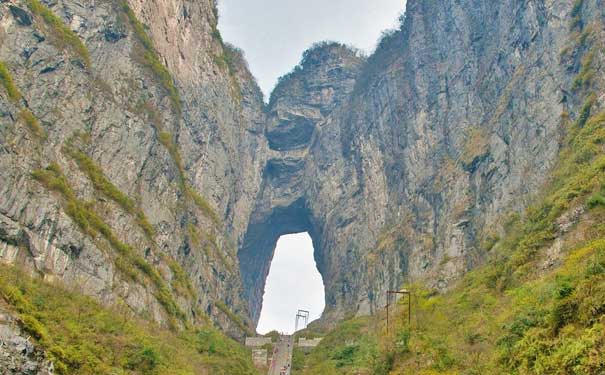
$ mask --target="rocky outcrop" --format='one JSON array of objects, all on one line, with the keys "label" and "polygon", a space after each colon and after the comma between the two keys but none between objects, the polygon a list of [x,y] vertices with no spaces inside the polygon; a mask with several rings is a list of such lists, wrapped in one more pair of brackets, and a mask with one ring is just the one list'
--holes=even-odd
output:
[{"label": "rocky outcrop", "polygon": [[[308,231],[313,239],[316,259],[322,257],[321,244],[317,241],[325,228],[325,216],[311,210],[313,197],[310,191],[322,176],[309,174],[310,148],[320,132],[319,128],[334,109],[338,107],[353,90],[355,79],[364,60],[357,52],[337,43],[322,43],[306,52],[300,65],[290,74],[281,79],[272,95],[268,108],[266,134],[269,145],[268,159],[262,174],[262,183],[239,254],[241,272],[252,318],[257,321],[260,315],[264,286],[277,240],[283,234]],[[318,267],[324,264],[318,259]]]},{"label": "rocky outcrop", "polygon": [[422,281],[443,290],[467,270],[483,261],[507,214],[524,209],[547,180],[564,134],[560,116],[578,117],[579,88],[572,89],[576,73],[585,67],[584,46],[593,31],[602,29],[604,3],[600,0],[533,2],[510,0],[494,4],[485,0],[442,1],[409,0],[401,28],[385,36],[374,54],[366,58],[345,45],[322,43],[305,52],[301,64],[279,82],[266,105],[240,51],[223,43],[216,28],[217,14],[213,0],[101,0],[86,5],[70,0],[48,1],[22,0],[1,3],[0,56],[3,89],[0,94],[0,260],[24,267],[50,281],[61,282],[109,304],[123,301],[136,312],[167,324],[210,317],[233,336],[241,335],[259,319],[265,281],[278,237],[283,234],[308,230],[313,239],[316,260],[326,287],[326,319],[371,312],[385,304],[384,291],[408,281]]},{"label": "rocky outcrop", "polygon": [[54,367],[50,360],[46,358],[45,353],[34,345],[31,341],[30,337],[22,333],[16,321],[0,306],[0,368],[5,375],[50,375],[54,373]]}]

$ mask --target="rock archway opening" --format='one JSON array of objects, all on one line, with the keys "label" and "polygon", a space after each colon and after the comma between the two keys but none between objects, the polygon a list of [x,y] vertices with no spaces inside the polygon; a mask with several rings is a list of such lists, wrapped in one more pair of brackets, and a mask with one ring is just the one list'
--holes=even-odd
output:
[{"label": "rock archway opening", "polygon": [[[257,210],[252,216],[238,254],[244,297],[248,303],[248,312],[252,321],[258,325],[263,307],[271,309],[274,304],[270,300],[272,288],[265,288],[270,269],[278,274],[284,274],[280,281],[285,284],[297,285],[280,293],[285,299],[285,293],[299,297],[305,293],[304,285],[309,282],[303,277],[313,275],[317,287],[312,289],[315,296],[326,303],[330,302],[324,298],[325,291],[324,284],[329,285],[329,274],[322,243],[322,233],[323,223],[315,218],[304,198],[297,198],[288,202],[280,201],[288,204],[278,205],[275,201],[259,203]],[[311,310],[300,303],[289,312],[284,312],[284,319],[290,319],[292,327],[283,331],[292,332],[297,309]],[[291,260],[300,260],[297,264],[282,266],[281,263]],[[269,292],[265,296],[270,301],[264,301],[265,291]],[[259,327],[259,332],[265,329],[264,325]],[[317,314],[324,312],[322,307]],[[274,330],[281,327],[269,327]],[[266,171],[266,175],[273,175]]]},{"label": "rock archway opening", "polygon": [[308,232],[285,235],[280,237],[277,243],[265,286],[261,311],[257,331],[262,334],[275,330],[286,333],[293,333],[295,326],[295,316],[298,309],[303,309],[310,312],[309,322],[320,317],[325,305],[324,288],[323,279],[317,268],[314,257],[313,242]]}]

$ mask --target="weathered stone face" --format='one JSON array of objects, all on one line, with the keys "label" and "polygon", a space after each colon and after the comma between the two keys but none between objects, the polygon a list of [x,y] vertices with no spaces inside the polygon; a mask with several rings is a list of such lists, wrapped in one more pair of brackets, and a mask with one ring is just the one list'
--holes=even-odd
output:
[{"label": "weathered stone face", "polygon": [[[87,233],[68,213],[64,198],[32,179],[32,172],[57,162],[78,199],[102,218],[121,242],[131,245],[174,290],[178,304],[192,320],[204,312],[235,336],[243,333],[227,309],[244,318],[252,326],[258,320],[266,278],[278,236],[308,230],[313,240],[317,264],[326,286],[326,318],[339,318],[349,313],[369,313],[385,304],[384,291],[408,281],[423,281],[442,290],[486,256],[482,243],[499,233],[504,215],[528,206],[530,197],[541,189],[556,159],[561,138],[560,113],[577,107],[569,87],[581,64],[581,57],[562,58],[561,52],[575,36],[570,29],[572,2],[567,0],[538,3],[519,0],[409,1],[403,28],[387,36],[368,59],[342,45],[325,43],[306,52],[301,65],[279,82],[267,106],[241,55],[219,41],[213,0],[129,0],[133,15],[142,22],[156,52],[158,65],[168,67],[169,80],[146,60],[145,45],[124,9],[124,2],[106,0],[85,5],[69,0],[62,0],[46,4],[84,43],[90,56],[89,66],[20,1],[0,4],[0,60],[6,64],[23,98],[15,101],[0,87],[0,258],[72,286],[107,303],[124,301],[136,311],[166,322],[166,314],[149,284],[132,281],[120,273],[111,244],[98,233]],[[116,188],[136,203],[130,209],[101,191],[65,148],[72,144],[90,157]],[[584,0],[580,21],[602,27],[605,6],[601,0]],[[184,269],[196,293],[178,293],[173,260]],[[45,137],[22,117],[25,108],[37,118]],[[152,237],[142,229],[139,210],[154,228]],[[178,108],[166,82],[174,82],[179,95]],[[599,77],[593,86],[603,87]]]},{"label": "weathered stone face", "polygon": [[[559,145],[563,136],[560,113],[573,112],[574,104],[568,90],[579,66],[579,58],[563,64],[560,52],[579,35],[570,30],[572,1],[554,1],[543,4],[510,1],[495,3],[475,0],[435,2],[409,0],[402,28],[388,35],[367,62],[333,55],[351,56],[330,46],[311,50],[300,67],[284,78],[271,96],[267,129],[270,151],[260,191],[239,255],[251,316],[256,320],[260,311],[263,286],[278,235],[307,229],[313,238],[316,260],[326,286],[326,317],[339,318],[348,313],[367,314],[385,305],[385,290],[400,287],[405,281],[422,281],[443,290],[486,256],[485,244],[499,235],[505,217],[526,207],[545,182],[558,157]],[[584,1],[581,16],[585,25],[603,22],[602,1]]]},{"label": "weathered stone face", "polygon": [[[16,263],[51,280],[57,280],[108,303],[125,302],[135,311],[166,323],[166,314],[148,281],[135,283],[116,268],[117,251],[99,232],[87,233],[66,212],[67,204],[59,192],[51,191],[31,177],[34,171],[46,168],[52,161],[58,163],[77,198],[103,219],[118,240],[129,245],[170,284],[178,304],[191,319],[200,319],[199,313],[206,313],[234,335],[241,335],[241,330],[217,305],[217,301],[244,318],[248,316],[244,304],[236,254],[237,236],[247,224],[247,216],[257,191],[264,162],[263,150],[266,142],[263,132],[264,117],[262,95],[239,55],[225,47],[213,32],[217,24],[213,1],[100,1],[85,5],[67,0],[45,4],[83,41],[90,57],[90,66],[84,66],[81,59],[40,16],[32,15],[25,2],[1,3],[0,60],[6,65],[24,100],[13,101],[0,88],[0,175],[0,256],[3,262]],[[87,155],[116,189],[135,202],[128,212],[116,201],[94,188],[91,179],[64,150],[69,143]],[[148,34],[161,66],[166,64],[173,78],[161,78],[161,71],[152,67],[145,53],[152,53],[142,40],[140,30]],[[195,291],[193,295],[178,287],[172,259],[183,268]],[[26,107],[38,120],[45,137],[36,135],[19,116]],[[204,198],[216,215],[216,221],[193,201],[191,191]],[[166,84],[173,79],[183,108],[177,111]],[[153,228],[151,239],[142,229],[136,211],[142,212]],[[141,26],[138,32],[123,6],[129,4]],[[231,67],[223,62],[226,51],[232,52]]]},{"label": "weathered stone face", "polygon": [[309,175],[311,150],[317,136],[322,134],[320,128],[334,108],[338,107],[352,92],[355,80],[364,59],[347,47],[336,44],[322,44],[306,52],[303,62],[289,75],[281,79],[272,96],[267,111],[267,136],[269,147],[268,159],[262,174],[263,178],[257,198],[239,254],[240,268],[252,318],[257,322],[260,315],[265,282],[277,240],[281,235],[308,231],[314,243],[316,259],[321,273],[325,271],[322,255],[321,239],[325,224],[324,212],[314,212],[311,208],[311,201],[315,199],[312,189],[322,176]]}]

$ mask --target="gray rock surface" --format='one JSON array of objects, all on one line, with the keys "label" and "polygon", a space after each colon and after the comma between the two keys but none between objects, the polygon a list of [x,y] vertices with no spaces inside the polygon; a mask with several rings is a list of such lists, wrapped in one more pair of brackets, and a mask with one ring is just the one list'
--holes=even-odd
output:
[{"label": "gray rock surface", "polygon": [[52,363],[45,357],[45,353],[34,345],[26,334],[22,333],[16,321],[0,306],[0,370],[3,375],[50,375],[54,373],[54,368]]},{"label": "gray rock surface", "polygon": [[[228,49],[215,34],[216,18],[213,1],[132,1],[130,7],[153,41],[160,63],[169,67],[180,95],[182,112],[175,110],[162,79],[145,60],[145,46],[123,9],[124,2],[107,0],[84,3],[68,0],[44,3],[85,43],[90,55],[91,66],[84,68],[81,58],[38,16],[31,14],[25,2],[1,3],[0,59],[8,68],[23,98],[17,101],[10,100],[3,89],[0,94],[0,175],[0,257],[3,262],[14,263],[91,295],[108,304],[122,300],[138,312],[146,314],[161,322],[167,322],[165,311],[156,299],[154,288],[126,278],[115,266],[116,252],[102,236],[85,234],[66,213],[64,199],[56,192],[50,191],[32,178],[31,172],[45,168],[52,162],[58,163],[78,198],[86,202],[108,225],[119,240],[134,247],[137,254],[158,270],[167,284],[172,286],[175,276],[170,261],[179,263],[191,281],[196,295],[181,295],[173,288],[174,297],[189,318],[198,319],[201,312],[207,314],[234,336],[243,333],[215,303],[220,302],[244,318],[248,315],[243,299],[236,254],[237,233],[242,231],[259,183],[265,139],[262,133],[263,118],[261,94],[238,52]],[[155,233],[150,239],[138,224],[136,215],[125,211],[119,203],[96,191],[90,179],[64,150],[69,141],[94,161],[113,185],[131,199],[152,225]],[[19,116],[26,107],[38,120],[46,136],[36,136]],[[192,201],[188,190],[196,191],[216,213],[216,220]],[[159,141],[163,131],[176,145],[177,155]],[[227,50],[232,55],[229,66],[223,62]],[[24,22],[24,13],[34,20],[30,26]],[[179,162],[182,166],[184,184],[180,180]]]},{"label": "gray rock surface", "polygon": [[[326,286],[325,322],[351,314],[368,314],[385,305],[385,290],[399,288],[404,282],[422,282],[444,291],[465,272],[486,259],[489,243],[499,236],[506,217],[527,207],[545,183],[556,161],[564,134],[563,113],[575,120],[583,93],[571,90],[585,49],[577,43],[588,30],[603,30],[603,1],[561,1],[531,2],[511,0],[497,3],[478,0],[441,2],[409,0],[401,29],[386,36],[372,56],[353,65],[332,57],[329,47],[307,53],[324,61],[317,64],[304,64],[284,78],[271,97],[267,134],[272,151],[266,165],[261,190],[240,254],[242,274],[253,319],[259,318],[264,280],[278,235],[307,229],[313,238],[317,264]],[[338,98],[333,106],[316,105],[320,87]],[[597,78],[592,90],[602,88],[602,63],[594,63]],[[572,8],[578,8],[579,26],[572,27]],[[349,72],[344,78],[325,73],[334,71]],[[563,59],[565,49],[577,51]],[[314,128],[312,136],[306,136],[306,128]],[[302,133],[308,141],[301,148]]]},{"label": "gray rock surface", "polygon": [[[253,328],[259,317],[265,281],[278,236],[308,230],[313,238],[316,262],[326,284],[326,319],[370,313],[385,304],[384,291],[410,281],[422,281],[443,290],[486,257],[485,242],[498,235],[507,214],[524,209],[548,179],[564,135],[561,113],[577,118],[578,97],[570,88],[582,62],[581,48],[565,59],[562,53],[581,33],[571,28],[572,0],[527,1],[447,0],[441,2],[409,0],[403,26],[383,39],[376,52],[367,58],[345,46],[324,42],[306,52],[300,65],[281,80],[266,105],[240,51],[223,44],[216,30],[217,13],[213,0],[128,0],[128,4],[152,41],[160,66],[166,66],[173,79],[167,79],[145,60],[145,43],[119,1],[43,1],[85,43],[90,55],[90,66],[20,0],[0,2],[0,59],[8,68],[23,98],[14,101],[0,88],[0,261],[19,265],[107,303],[123,300],[136,311],[168,324],[169,319],[152,286],[124,276],[116,266],[117,252],[100,233],[86,233],[67,215],[65,198],[37,182],[30,173],[57,162],[77,197],[102,218],[119,240],[130,245],[161,275],[181,309],[193,321],[206,314],[233,337],[245,333],[223,310],[225,306]],[[94,161],[113,185],[136,203],[131,212],[99,190],[64,148],[71,143]],[[584,0],[579,14],[581,26],[602,32],[603,0]],[[174,260],[191,280],[194,294],[179,292]],[[22,119],[24,108],[35,114],[46,137]],[[141,225],[136,212],[142,212],[155,231],[150,237]],[[168,81],[178,88],[180,109],[174,105]],[[599,78],[593,90],[603,87]]]}]

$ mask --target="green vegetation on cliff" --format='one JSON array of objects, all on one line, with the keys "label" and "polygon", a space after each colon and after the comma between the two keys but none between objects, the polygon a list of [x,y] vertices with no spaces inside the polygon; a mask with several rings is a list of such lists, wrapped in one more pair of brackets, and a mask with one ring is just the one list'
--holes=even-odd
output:
[{"label": "green vegetation on cliff", "polygon": [[575,122],[568,124],[569,133],[551,184],[537,204],[529,208],[523,216],[512,215],[506,226],[506,234],[489,251],[490,262],[466,275],[454,289],[443,295],[413,284],[412,322],[411,331],[408,336],[406,301],[400,302],[400,307],[391,319],[391,334],[387,336],[384,315],[344,322],[327,336],[319,347],[308,357],[303,374],[313,374],[320,369],[322,374],[551,374],[599,374],[605,372],[605,208],[603,196],[605,192],[605,112],[590,116],[594,96],[589,95]]},{"label": "green vegetation on cliff", "polygon": [[170,290],[156,268],[150,265],[133,247],[121,241],[110,227],[94,210],[90,203],[78,199],[58,163],[51,163],[46,169],[34,171],[31,175],[50,191],[60,193],[63,199],[65,207],[65,212],[78,226],[82,231],[94,239],[99,234],[107,241],[116,252],[115,265],[124,275],[136,281],[145,281],[140,278],[140,273],[146,276],[153,284],[155,288],[155,296],[159,302],[170,316],[183,320],[186,317],[174,300]]},{"label": "green vegetation on cliff", "polygon": [[29,109],[22,109],[19,115],[20,118],[25,124],[31,133],[37,137],[43,140],[47,138],[46,133],[39,120],[35,116]]},{"label": "green vegetation on cliff", "polygon": [[[386,335],[384,315],[344,322],[327,336],[324,341],[306,360],[301,373],[312,374],[318,371],[327,374],[427,374],[440,373],[463,374],[599,374],[605,372],[605,224],[605,112],[594,113],[598,97],[589,91],[594,78],[595,48],[586,48],[595,41],[590,32],[585,32],[569,50],[574,52],[580,62],[578,75],[573,82],[573,88],[578,92],[583,89],[584,102],[579,105],[575,121],[571,121],[567,112],[561,115],[561,122],[568,132],[550,183],[524,215],[511,215],[505,227],[505,234],[484,247],[490,259],[487,264],[466,275],[454,289],[443,295],[416,285],[408,286],[414,291],[412,328],[407,326],[404,307],[391,320],[391,335]],[[357,327],[353,335],[347,333],[350,327]],[[580,0],[576,5],[576,13],[582,8]],[[474,156],[481,153],[472,151],[467,154]]]},{"label": "green vegetation on cliff", "polygon": [[[407,298],[392,309],[388,336],[384,311],[372,317],[345,321],[327,335],[321,344],[297,366],[300,370],[294,374],[451,374],[570,374],[593,375],[605,373],[605,115],[598,107],[597,95],[589,92],[595,76],[596,47],[586,49],[590,36],[578,39],[579,45],[571,47],[580,62],[578,75],[572,83],[580,101],[574,121],[566,111],[561,117],[561,125],[568,132],[550,181],[536,198],[536,203],[520,214],[510,214],[502,233],[484,246],[488,262],[469,273],[451,290],[442,295],[421,285],[406,285],[413,292],[411,328],[407,323]],[[583,2],[577,1],[573,12],[580,13]]]},{"label": "green vegetation on cliff", "polygon": [[4,62],[0,61],[0,82],[6,91],[8,95],[9,99],[15,102],[19,101],[22,97],[22,96],[19,90],[16,86],[13,79],[11,74],[8,68]]},{"label": "green vegetation on cliff", "polygon": [[241,318],[230,310],[228,306],[226,306],[223,302],[219,301],[215,301],[215,306],[221,311],[235,324],[244,332],[249,336],[253,336],[254,334],[246,325]]},{"label": "green vegetation on cliff", "polygon": [[324,338],[319,345],[306,356],[299,351],[296,352],[296,362],[293,368],[293,375],[302,374],[308,375],[315,374],[331,375],[342,374],[381,374],[386,360],[380,350],[380,340],[374,329],[378,329],[374,317],[361,317],[342,322]]},{"label": "green vegetation on cliff", "polygon": [[201,196],[195,189],[195,188],[188,184],[185,170],[179,148],[171,133],[162,129],[162,125],[157,118],[158,117],[154,110],[150,110],[150,117],[155,119],[153,122],[155,127],[158,132],[158,140],[160,143],[167,151],[171,157],[177,169],[179,186],[186,199],[192,201],[201,211],[207,218],[211,219],[216,226],[220,225],[220,220],[216,212],[204,197]]},{"label": "green vegetation on cliff", "polygon": [[221,224],[221,220],[216,212],[204,197],[203,197],[191,186],[186,186],[187,193],[194,203],[202,212],[205,216],[211,219],[214,224],[218,226]]},{"label": "green vegetation on cliff", "polygon": [[33,279],[12,267],[0,266],[0,297],[18,317],[21,325],[48,353],[55,365],[56,372],[60,374],[145,374],[169,375],[173,374],[254,375],[258,373],[251,363],[250,353],[233,340],[227,338],[213,327],[203,326],[176,332],[161,328],[150,322],[134,317],[124,303],[118,303],[115,308],[108,309],[92,299],[70,291],[60,285],[45,283],[37,279]]},{"label": "green vegetation on cliff", "polygon": [[95,189],[114,201],[125,211],[136,217],[137,223],[149,238],[153,237],[155,233],[153,226],[149,222],[143,211],[137,206],[136,202],[121,191],[107,178],[100,167],[89,157],[83,152],[71,146],[64,147],[65,153],[75,160],[82,171],[87,174]]},{"label": "green vegetation on cliff", "polygon": [[66,26],[60,18],[54,14],[51,10],[38,0],[26,0],[26,3],[31,12],[35,15],[41,17],[49,31],[52,41],[60,47],[72,49],[83,61],[86,66],[90,68],[91,62],[88,50],[77,34],[73,32],[70,28]]},{"label": "green vegetation on cliff", "polygon": [[[4,88],[10,100],[18,105],[18,102],[23,98],[21,92],[15,84],[11,74],[6,64],[0,61],[0,83]],[[29,108],[22,108],[19,114],[19,119],[26,125],[28,130],[38,139],[45,140],[47,136],[45,131],[40,122]]]},{"label": "green vegetation on cliff", "polygon": [[144,65],[150,69],[158,79],[160,83],[167,93],[171,101],[174,111],[179,115],[182,109],[180,100],[180,96],[169,71],[160,60],[152,40],[148,35],[143,24],[138,19],[126,1],[122,1],[120,4],[123,12],[126,16],[137,39],[143,48],[142,55]]}]

